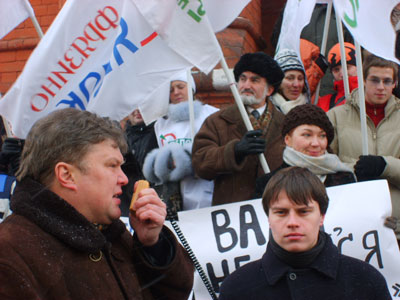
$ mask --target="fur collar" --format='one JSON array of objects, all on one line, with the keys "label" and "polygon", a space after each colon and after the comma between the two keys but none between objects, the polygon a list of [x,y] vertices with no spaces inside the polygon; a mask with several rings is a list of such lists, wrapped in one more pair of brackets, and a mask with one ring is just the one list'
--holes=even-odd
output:
[{"label": "fur collar", "polygon": [[118,220],[114,221],[106,230],[100,231],[73,207],[64,200],[41,184],[31,179],[27,178],[18,183],[11,201],[11,208],[14,213],[25,217],[38,226],[44,231],[50,234],[64,243],[77,250],[90,253],[97,253],[106,245],[107,241],[111,242],[120,236],[126,230],[124,224]]},{"label": "fur collar", "polygon": [[[176,104],[169,104],[167,117],[173,121],[176,122],[184,121],[188,121],[190,119],[189,114],[189,106],[188,101],[184,101]],[[195,100],[193,103],[194,115],[195,119],[199,116],[200,110],[203,105],[199,100]]]}]

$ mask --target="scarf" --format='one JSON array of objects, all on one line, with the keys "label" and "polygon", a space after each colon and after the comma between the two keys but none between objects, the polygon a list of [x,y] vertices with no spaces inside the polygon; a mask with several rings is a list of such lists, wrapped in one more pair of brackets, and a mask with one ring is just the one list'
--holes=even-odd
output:
[{"label": "scarf", "polygon": [[[173,121],[175,122],[186,121],[190,119],[189,114],[189,106],[188,101],[184,101],[176,104],[169,104],[168,106],[168,110],[167,117]],[[193,103],[194,114],[195,120],[198,116],[200,111],[203,104],[199,100],[195,100]]]},{"label": "scarf", "polygon": [[274,95],[270,97],[273,104],[285,115],[293,108],[296,106],[308,103],[307,98],[305,94],[300,94],[300,96],[295,100],[287,100],[279,93],[275,93]]},{"label": "scarf", "polygon": [[269,108],[269,103],[267,102],[266,106],[264,111],[258,120],[250,113],[248,113],[250,121],[252,125],[254,130],[262,129],[262,135],[265,136],[269,126],[270,122],[272,118],[272,115]]},{"label": "scarf", "polygon": [[269,245],[273,253],[282,261],[291,267],[296,269],[300,269],[308,267],[313,262],[323,249],[325,245],[326,241],[326,233],[320,230],[317,243],[312,249],[302,252],[289,252],[279,246],[273,238],[272,234],[270,234],[269,241]]},{"label": "scarf", "polygon": [[313,174],[317,175],[322,182],[324,182],[327,174],[333,174],[341,171],[345,172],[349,172],[353,173],[352,169],[342,162],[340,160],[337,155],[326,152],[323,155],[316,157],[306,155],[286,145],[283,155],[283,159],[288,165],[301,167],[309,169]]}]

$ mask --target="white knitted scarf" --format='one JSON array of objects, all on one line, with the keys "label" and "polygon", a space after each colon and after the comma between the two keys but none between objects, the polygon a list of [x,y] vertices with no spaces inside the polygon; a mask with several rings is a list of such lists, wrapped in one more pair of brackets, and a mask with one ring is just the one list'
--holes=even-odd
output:
[{"label": "white knitted scarf", "polygon": [[337,155],[326,152],[322,155],[317,157],[311,156],[306,155],[286,145],[283,155],[283,159],[288,165],[301,167],[309,169],[312,173],[318,176],[322,182],[324,182],[327,174],[333,174],[339,172],[349,172],[353,173],[353,170],[342,162]]},{"label": "white knitted scarf", "polygon": [[308,103],[307,102],[307,98],[305,94],[300,94],[300,96],[295,100],[287,100],[279,93],[275,93],[274,95],[270,97],[270,98],[272,102],[282,113],[286,115],[290,110],[296,106],[300,105]]}]

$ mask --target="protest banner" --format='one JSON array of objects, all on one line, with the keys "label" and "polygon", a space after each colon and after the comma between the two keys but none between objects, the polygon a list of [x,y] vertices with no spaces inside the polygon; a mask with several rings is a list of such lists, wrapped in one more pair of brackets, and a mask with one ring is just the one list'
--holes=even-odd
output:
[{"label": "protest banner", "polygon": [[[383,180],[337,186],[327,189],[330,201],[324,224],[325,231],[331,235],[333,241],[341,253],[363,260],[373,265],[385,276],[390,291],[394,298],[400,294],[400,256],[394,231],[383,226],[384,219],[391,214],[391,203],[387,182]],[[265,251],[269,233],[268,220],[263,210],[260,199],[178,213],[179,224],[190,245],[210,279],[215,291],[219,293],[219,286],[225,277],[244,264],[261,258]],[[196,299],[204,300],[211,298],[199,277],[195,275],[195,283],[194,288]]]}]

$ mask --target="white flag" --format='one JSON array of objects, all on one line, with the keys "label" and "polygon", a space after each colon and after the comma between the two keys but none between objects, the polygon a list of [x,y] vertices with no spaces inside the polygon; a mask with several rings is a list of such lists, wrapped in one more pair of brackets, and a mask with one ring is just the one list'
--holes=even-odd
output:
[{"label": "white flag", "polygon": [[278,53],[280,49],[291,49],[295,51],[300,55],[300,36],[303,29],[310,21],[312,13],[316,4],[316,0],[298,1],[300,0],[288,0],[285,7],[284,14],[282,22],[281,30],[278,42],[276,49],[276,53]]},{"label": "white flag", "polygon": [[204,7],[214,32],[218,32],[221,31],[231,24],[235,19],[247,5],[251,0],[234,0],[236,1],[228,0],[203,0]]},{"label": "white flag", "polygon": [[209,73],[216,64],[220,61],[222,54],[220,47],[205,12],[203,5],[201,1],[178,1],[178,6],[176,0],[165,0],[161,1],[157,0],[131,0],[137,7],[140,12],[151,26],[171,48],[205,73]]},{"label": "white flag", "polygon": [[0,0],[0,39],[1,39],[26,19],[28,18],[30,14],[33,15],[33,10],[30,5],[28,0]]},{"label": "white flag", "polygon": [[[133,0],[69,0],[65,4],[44,37],[34,51],[16,82],[6,95],[0,101],[0,111],[12,125],[13,132],[16,136],[24,138],[34,122],[55,109],[70,107],[90,111],[119,120],[126,116],[137,107],[147,111],[150,105],[151,112],[144,120],[151,121],[167,110],[169,91],[169,78],[183,69],[190,68],[194,65],[204,72],[210,71],[219,60],[221,52],[213,33],[208,31],[209,26],[208,22],[197,22],[183,9],[176,4],[176,0],[164,0],[158,4],[168,8],[169,3],[174,3],[175,7],[174,15],[165,14],[157,15],[160,24],[171,24],[177,31],[169,32],[164,30],[156,31],[152,28],[137,8]],[[193,0],[187,8],[192,9],[198,2]],[[178,27],[184,24],[189,27],[180,32]],[[186,49],[178,47],[198,50],[188,54]],[[146,0],[141,4],[154,2]],[[150,8],[147,13],[154,13]],[[191,21],[181,20],[185,17]],[[163,40],[160,35],[167,38]],[[169,20],[173,16],[174,20]]]},{"label": "white flag", "polygon": [[387,0],[383,1],[369,0],[358,1],[340,0],[334,0],[333,2],[337,15],[341,17],[343,22],[354,38],[360,45],[372,53],[383,58],[399,63],[394,54],[395,42],[395,31],[390,19],[391,13],[394,7],[399,4],[399,0]]}]

